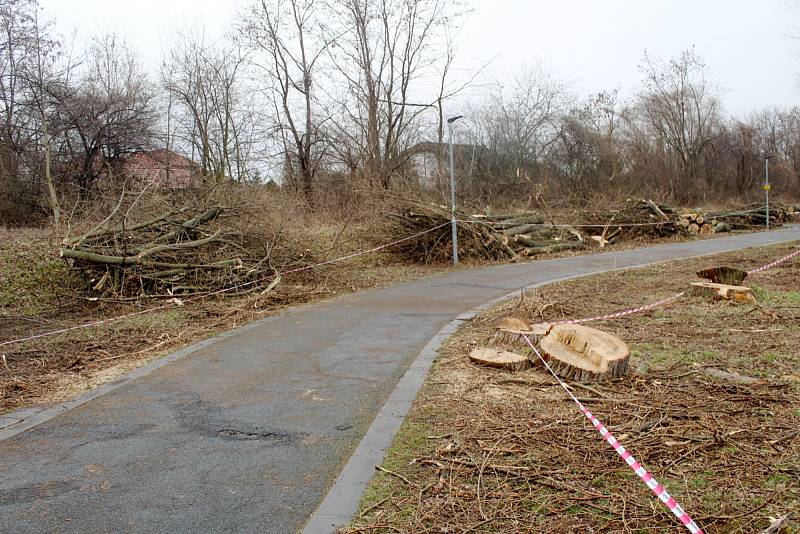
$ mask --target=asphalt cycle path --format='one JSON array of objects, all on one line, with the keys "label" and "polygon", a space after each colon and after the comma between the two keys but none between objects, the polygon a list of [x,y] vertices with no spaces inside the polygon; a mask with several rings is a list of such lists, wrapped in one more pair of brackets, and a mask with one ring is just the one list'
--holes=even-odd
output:
[{"label": "asphalt cycle path", "polygon": [[[7,414],[0,438],[0,532],[21,533],[69,532],[206,533],[227,532],[290,533],[300,531],[315,511],[399,381],[429,341],[459,314],[526,286],[605,271],[789,241],[800,240],[800,227],[790,226],[777,231],[654,246],[645,248],[459,271],[338,297],[328,301],[300,306],[185,349],[75,401],[48,410]],[[350,513],[346,506],[336,505],[339,522]],[[359,487],[352,488],[349,503],[358,497]],[[333,525],[318,517],[315,525]]]}]

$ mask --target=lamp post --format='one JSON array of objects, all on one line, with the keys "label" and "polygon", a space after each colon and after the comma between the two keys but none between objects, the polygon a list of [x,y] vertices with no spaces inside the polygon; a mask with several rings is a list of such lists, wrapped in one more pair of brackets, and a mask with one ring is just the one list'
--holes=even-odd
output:
[{"label": "lamp post", "polygon": [[451,198],[451,220],[452,242],[452,252],[454,265],[458,265],[459,261],[458,256],[457,231],[456,212],[456,187],[454,169],[453,136],[453,123],[462,118],[462,114],[447,119],[449,134],[449,152],[450,174]]},{"label": "lamp post", "polygon": [[771,188],[769,178],[769,161],[773,156],[768,154],[765,158],[765,183],[763,187],[765,192],[766,202],[766,227],[769,231],[770,226],[769,211],[769,193]]}]

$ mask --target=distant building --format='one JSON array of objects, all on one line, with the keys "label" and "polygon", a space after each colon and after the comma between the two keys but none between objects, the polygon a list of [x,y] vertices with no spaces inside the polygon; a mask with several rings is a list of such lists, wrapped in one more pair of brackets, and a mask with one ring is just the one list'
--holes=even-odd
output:
[{"label": "distant building", "polygon": [[183,189],[195,187],[202,184],[202,178],[200,166],[191,160],[171,150],[165,149],[155,149],[157,150],[135,152],[121,157],[112,164],[113,177],[114,181],[123,181],[132,185],[147,186],[164,189]]},{"label": "distant building", "polygon": [[[412,146],[404,152],[404,156],[409,160],[410,166],[417,175],[422,186],[432,187],[436,185],[440,174],[446,176],[449,171],[449,143],[421,142]],[[454,163],[457,173],[463,176],[471,177],[473,171],[483,166],[491,155],[491,151],[484,146],[475,144],[453,143],[453,149]]]}]

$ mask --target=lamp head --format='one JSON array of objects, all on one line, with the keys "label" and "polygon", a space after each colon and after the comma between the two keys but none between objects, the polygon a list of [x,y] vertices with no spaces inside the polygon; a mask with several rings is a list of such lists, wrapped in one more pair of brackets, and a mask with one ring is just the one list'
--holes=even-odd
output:
[{"label": "lamp head", "polygon": [[463,115],[459,115],[457,116],[451,117],[447,119],[447,123],[450,124],[451,124],[460,119],[463,118]]}]

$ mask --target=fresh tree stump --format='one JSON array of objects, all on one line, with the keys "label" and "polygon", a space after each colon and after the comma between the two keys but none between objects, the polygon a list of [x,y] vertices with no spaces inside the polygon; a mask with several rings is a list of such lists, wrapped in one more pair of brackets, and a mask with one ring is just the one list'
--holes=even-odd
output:
[{"label": "fresh tree stump", "polygon": [[703,270],[697,272],[698,277],[708,280],[713,283],[724,284],[736,286],[741,286],[742,282],[746,279],[748,275],[746,271],[726,266],[721,266]]},{"label": "fresh tree stump", "polygon": [[755,300],[751,290],[749,287],[709,282],[693,282],[688,293],[692,296],[711,298],[718,300],[722,299],[727,300],[734,300],[738,302],[746,302]]},{"label": "fresh tree stump", "polygon": [[470,360],[480,365],[512,371],[521,371],[529,368],[531,364],[527,357],[500,349],[484,347],[479,347],[472,350],[469,355]]},{"label": "fresh tree stump", "polygon": [[533,334],[532,329],[530,324],[523,320],[510,316],[508,317],[504,317],[498,320],[495,324],[495,328],[498,330],[514,334]]},{"label": "fresh tree stump", "polygon": [[630,353],[626,344],[619,338],[603,331],[581,325],[564,324],[553,326],[550,331],[540,342],[543,357],[558,376],[580,382],[596,381],[621,377],[627,373]]}]

